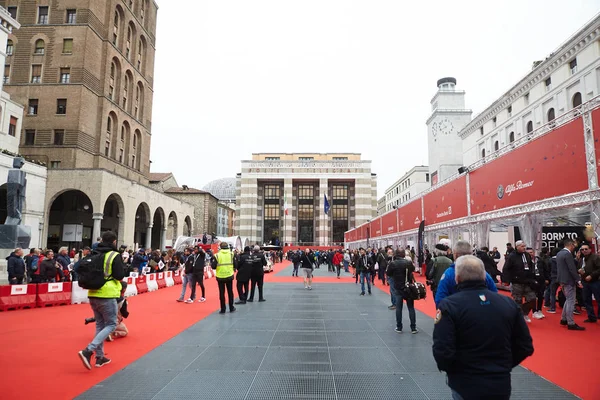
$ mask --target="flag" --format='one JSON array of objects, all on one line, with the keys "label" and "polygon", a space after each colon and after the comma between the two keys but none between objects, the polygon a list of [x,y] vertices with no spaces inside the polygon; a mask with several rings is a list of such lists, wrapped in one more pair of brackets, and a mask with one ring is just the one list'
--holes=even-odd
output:
[{"label": "flag", "polygon": [[328,214],[330,209],[330,205],[326,195],[325,193],[324,198],[324,210],[325,214]]},{"label": "flag", "polygon": [[287,200],[287,196],[288,195],[284,194],[284,214],[286,217],[289,213],[288,205]]}]

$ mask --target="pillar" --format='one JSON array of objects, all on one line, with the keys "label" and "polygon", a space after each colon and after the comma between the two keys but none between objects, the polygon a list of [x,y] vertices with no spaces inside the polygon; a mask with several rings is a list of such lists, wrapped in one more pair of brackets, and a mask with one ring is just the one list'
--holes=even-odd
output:
[{"label": "pillar", "polygon": [[97,238],[101,236],[101,222],[103,218],[103,213],[93,213],[92,219],[93,219],[92,241],[93,242],[95,242]]},{"label": "pillar", "polygon": [[[293,180],[290,178],[286,178],[284,181],[284,186],[283,190],[284,194],[284,215],[283,234],[281,237],[282,245],[285,243],[291,243],[295,242],[292,236],[293,218],[293,214],[292,210],[293,204]],[[288,209],[288,216],[285,215],[285,210],[286,202]]]},{"label": "pillar", "polygon": [[152,224],[149,224],[147,228],[146,239],[145,247],[146,249],[151,247],[152,230],[153,226]]},{"label": "pillar", "polygon": [[[328,178],[320,178],[319,181],[319,209],[316,214],[319,219],[319,228],[316,234],[315,241],[321,246],[326,246],[330,244],[329,235],[330,228],[329,230],[330,219],[329,215],[325,214],[325,203],[324,199],[326,194],[328,194]],[[328,200],[331,208],[331,200],[328,196]]]},{"label": "pillar", "polygon": [[160,246],[161,252],[163,249],[164,251],[166,247],[167,233],[167,229],[165,226],[163,229],[162,227],[161,236]]}]

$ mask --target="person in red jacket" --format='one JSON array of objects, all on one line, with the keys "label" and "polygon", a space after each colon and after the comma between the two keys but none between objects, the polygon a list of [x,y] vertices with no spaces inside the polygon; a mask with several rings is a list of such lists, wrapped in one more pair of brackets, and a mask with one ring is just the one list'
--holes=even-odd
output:
[{"label": "person in red jacket", "polygon": [[334,255],[333,258],[332,262],[333,266],[337,269],[337,278],[340,279],[340,274],[343,261],[343,257],[342,252],[338,250]]}]

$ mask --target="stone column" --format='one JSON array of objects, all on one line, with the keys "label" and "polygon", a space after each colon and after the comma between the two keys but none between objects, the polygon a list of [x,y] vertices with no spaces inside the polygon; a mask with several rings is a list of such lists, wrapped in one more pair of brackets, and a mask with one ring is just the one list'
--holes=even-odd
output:
[{"label": "stone column", "polygon": [[[293,182],[291,178],[285,178],[284,181],[284,189],[283,187],[284,195],[284,222],[283,235],[281,235],[281,239],[283,243],[292,243],[293,241],[292,235],[293,217],[292,209],[293,201]],[[286,202],[288,209],[288,216],[285,215],[285,210]]]},{"label": "stone column", "polygon": [[161,232],[161,240],[160,247],[161,251],[165,250],[166,246],[167,234],[167,228],[163,228]]},{"label": "stone column", "polygon": [[92,215],[93,220],[92,241],[92,242],[96,242],[96,239],[101,236],[101,222],[103,218],[103,213],[93,213],[93,217]]},{"label": "stone column", "polygon": [[153,224],[149,224],[147,228],[146,239],[145,247],[146,249],[151,247],[152,233]]},{"label": "stone column", "polygon": [[[319,244],[321,246],[325,246],[329,245],[330,241],[329,236],[329,231],[330,217],[326,214],[324,209],[325,205],[325,197],[328,193],[328,178],[321,178],[319,181],[319,209],[317,214],[315,214],[319,216],[319,228],[315,239]],[[331,199],[328,197],[329,203],[331,207]]]}]

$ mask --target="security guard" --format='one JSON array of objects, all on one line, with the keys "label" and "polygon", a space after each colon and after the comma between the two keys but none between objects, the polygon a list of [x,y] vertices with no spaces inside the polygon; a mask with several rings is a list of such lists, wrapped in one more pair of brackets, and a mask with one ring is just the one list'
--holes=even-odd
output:
[{"label": "security guard", "polygon": [[246,246],[243,253],[239,257],[236,264],[237,273],[236,276],[237,284],[237,288],[239,300],[234,304],[246,304],[247,296],[248,298],[249,281],[250,280],[254,261],[252,256],[250,252],[250,247]]},{"label": "security guard", "polygon": [[264,271],[263,267],[267,265],[266,259],[264,255],[260,250],[260,246],[256,245],[253,250],[252,257],[253,266],[251,276],[251,288],[250,297],[246,300],[249,302],[253,302],[254,295],[255,291],[255,286],[258,286],[259,296],[259,302],[263,302],[266,301],[263,296]]},{"label": "security guard", "polygon": [[227,288],[230,312],[234,312],[236,309],[234,306],[233,283],[234,275],[234,256],[227,243],[221,242],[220,247],[220,251],[212,257],[211,262],[212,269],[216,269],[216,277],[218,284],[221,309],[219,314],[224,314],[226,311],[225,296],[225,288]]},{"label": "security guard", "polygon": [[433,354],[439,369],[447,373],[447,381],[454,399],[486,399],[509,400],[511,392],[511,370],[526,358],[532,355],[534,350],[531,336],[520,307],[511,299],[486,289],[486,272],[482,261],[475,256],[466,255],[458,258],[456,262],[455,271],[458,292],[443,299],[439,304],[436,316],[433,337]]}]

